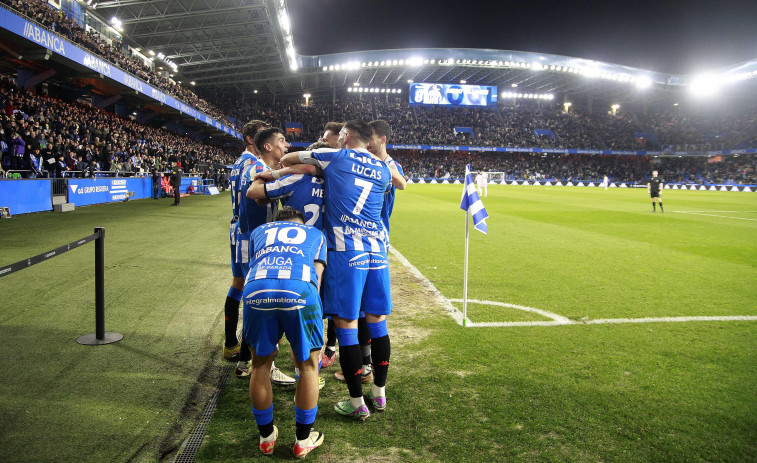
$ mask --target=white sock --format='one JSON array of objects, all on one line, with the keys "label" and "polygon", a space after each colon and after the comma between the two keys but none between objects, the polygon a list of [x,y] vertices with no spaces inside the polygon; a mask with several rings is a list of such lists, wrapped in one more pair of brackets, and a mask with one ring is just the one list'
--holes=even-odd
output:
[{"label": "white sock", "polygon": [[351,406],[355,409],[360,408],[360,407],[365,405],[364,400],[362,396],[355,398],[350,397],[350,402]]},{"label": "white sock", "polygon": [[374,384],[371,385],[371,390],[373,397],[385,397],[385,386],[383,387],[379,387]]}]

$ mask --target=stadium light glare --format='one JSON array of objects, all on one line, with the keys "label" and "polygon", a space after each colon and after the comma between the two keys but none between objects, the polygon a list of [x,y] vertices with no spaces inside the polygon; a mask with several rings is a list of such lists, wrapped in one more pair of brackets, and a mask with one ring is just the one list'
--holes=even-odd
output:
[{"label": "stadium light glare", "polygon": [[695,77],[691,82],[689,86],[690,90],[695,96],[704,97],[713,96],[720,88],[720,83],[714,75],[710,74],[706,74]]},{"label": "stadium light glare", "polygon": [[517,88],[518,86],[518,84],[516,83],[514,83],[512,84],[511,85],[512,88]]},{"label": "stadium light glare", "polygon": [[646,76],[642,76],[637,78],[635,83],[638,88],[644,89],[649,88],[652,84],[652,82],[650,78]]},{"label": "stadium light glare", "polygon": [[324,66],[323,69],[324,72],[328,70],[328,67]]},{"label": "stadium light glare", "polygon": [[153,56],[155,55],[155,52],[153,50],[149,50],[149,51],[148,53]]},{"label": "stadium light glare", "polygon": [[413,79],[409,79],[408,78],[407,83],[413,83],[414,81]]},{"label": "stadium light glare", "polygon": [[158,58],[162,60],[163,59],[165,58],[165,55],[161,52],[160,51],[157,55]]},{"label": "stadium light glare", "polygon": [[279,22],[282,29],[286,35],[290,34],[291,30],[291,22],[286,10],[280,9],[278,13]]},{"label": "stadium light glare", "polygon": [[397,93],[402,93],[402,89],[397,89]]},{"label": "stadium light glare", "polygon": [[259,93],[258,92],[258,90],[256,89],[252,92],[255,94]]},{"label": "stadium light glare", "polygon": [[465,84],[468,82],[464,79],[461,79],[460,82],[461,84]]}]

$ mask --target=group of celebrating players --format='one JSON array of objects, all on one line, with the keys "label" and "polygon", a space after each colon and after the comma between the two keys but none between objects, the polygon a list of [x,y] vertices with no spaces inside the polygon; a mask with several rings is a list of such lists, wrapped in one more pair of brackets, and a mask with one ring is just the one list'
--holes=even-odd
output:
[{"label": "group of celebrating players", "polygon": [[[390,355],[390,342],[385,318],[392,310],[388,256],[389,224],[396,189],[404,189],[406,184],[399,165],[385,152],[391,129],[385,121],[327,123],[321,140],[304,151],[289,153],[284,131],[257,120],[246,123],[242,133],[247,147],[234,165],[230,176],[233,214],[229,232],[233,280],[225,304],[225,342],[223,352],[227,359],[239,359],[235,375],[250,378],[251,407],[260,435],[260,449],[263,454],[272,454],[279,432],[273,421],[273,384],[296,384],[295,403],[296,438],[293,451],[300,459],[323,443],[323,433],[312,430],[318,408],[318,396],[324,380],[319,377],[320,366],[334,361],[335,349],[332,335],[324,357],[324,316],[334,328],[342,371],[334,375],[348,384],[349,398],[334,405],[338,414],[364,421],[371,414],[365,399],[375,412],[386,410],[386,384]],[[288,338],[295,364],[296,380],[282,373],[273,363],[282,334]],[[240,299],[244,301],[242,343],[237,338]],[[370,391],[363,395],[363,383],[371,382]]]}]

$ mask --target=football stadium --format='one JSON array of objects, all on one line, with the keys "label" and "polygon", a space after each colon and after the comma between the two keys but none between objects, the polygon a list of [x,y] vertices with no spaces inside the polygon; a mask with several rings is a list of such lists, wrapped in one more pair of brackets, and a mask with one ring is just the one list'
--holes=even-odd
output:
[{"label": "football stadium", "polygon": [[[0,349],[4,366],[0,389],[0,459],[4,462],[217,462],[275,460],[415,462],[559,461],[580,462],[757,461],[757,57],[749,56],[695,72],[678,72],[674,66],[635,66],[629,57],[598,60],[594,51],[553,53],[553,49],[504,50],[494,38],[475,47],[410,41],[400,48],[387,28],[375,46],[345,39],[344,49],[332,46],[328,28],[346,36],[360,2],[301,2],[278,0],[0,0],[0,248]],[[363,25],[380,32],[379,3],[366,1]],[[340,25],[324,24],[314,9],[331,9]],[[734,28],[754,7],[730,11]],[[425,31],[439,17],[421,14]]]}]

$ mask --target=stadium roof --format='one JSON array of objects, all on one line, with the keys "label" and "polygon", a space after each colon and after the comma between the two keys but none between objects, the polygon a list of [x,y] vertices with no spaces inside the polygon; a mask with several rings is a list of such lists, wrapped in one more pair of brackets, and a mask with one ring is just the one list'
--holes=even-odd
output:
[{"label": "stadium roof", "polygon": [[[315,95],[332,96],[354,86],[406,89],[408,81],[458,83],[462,81],[476,85],[497,85],[500,91],[514,90],[528,94],[553,93],[558,98],[587,97],[612,100],[621,103],[641,98],[646,88],[657,90],[655,99],[677,98],[677,90],[696,83],[694,76],[673,75],[580,58],[528,52],[502,50],[442,48],[363,51],[315,56],[303,56],[296,54],[285,0],[111,0],[98,2],[93,12],[106,21],[115,16],[123,24],[125,41],[144,50],[152,50],[177,64],[182,80],[195,82],[198,89],[211,94],[229,95],[254,94],[299,97],[305,92]],[[717,71],[710,79],[710,84],[728,81],[749,81],[744,88],[753,100],[757,94],[757,59]]]}]

